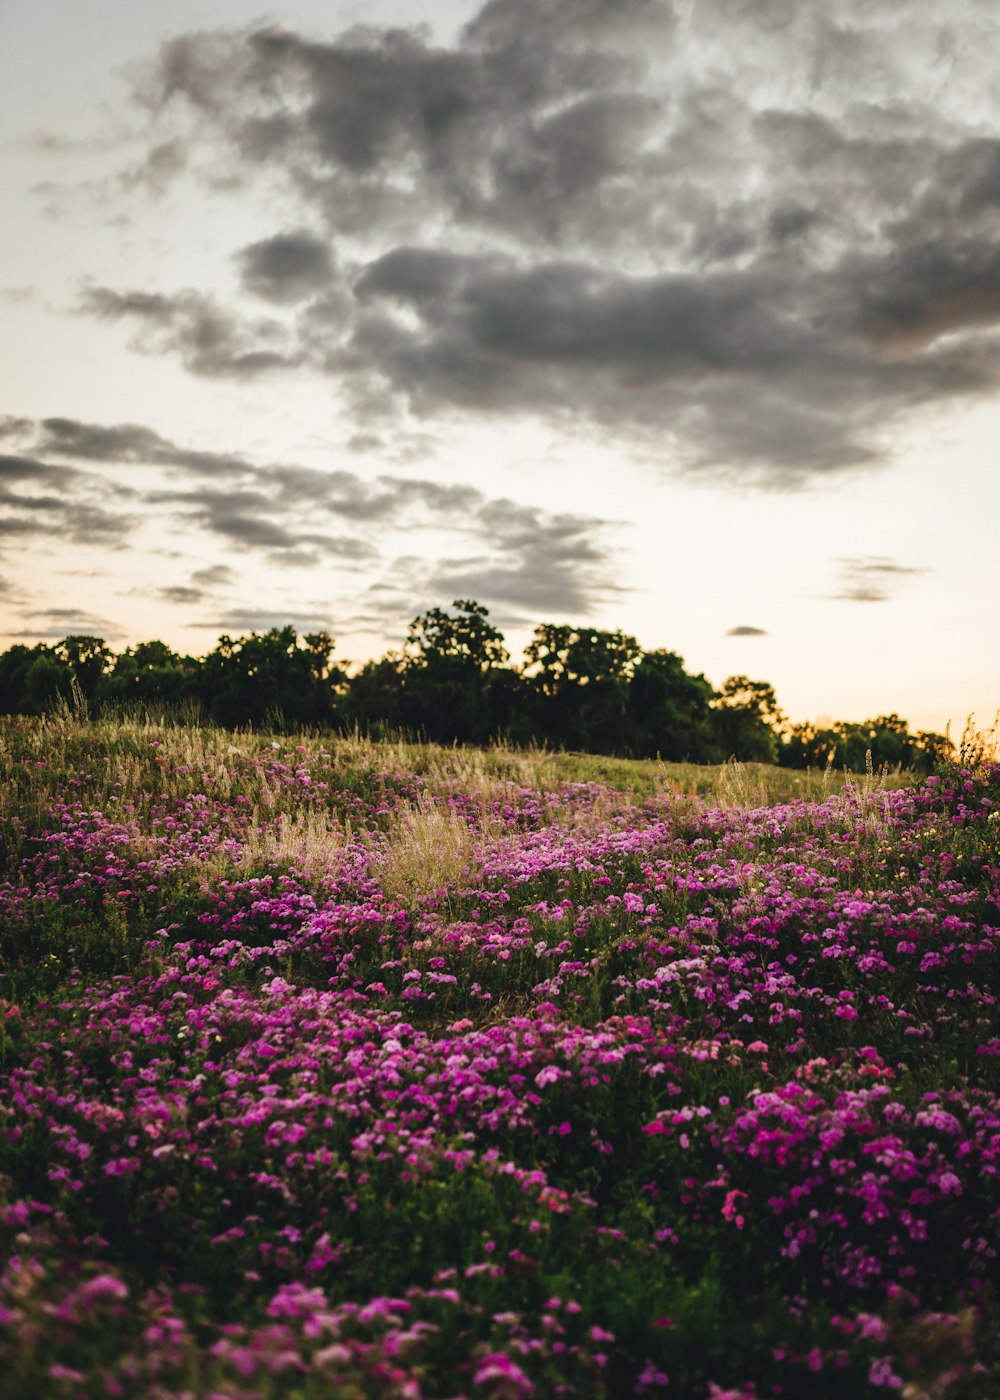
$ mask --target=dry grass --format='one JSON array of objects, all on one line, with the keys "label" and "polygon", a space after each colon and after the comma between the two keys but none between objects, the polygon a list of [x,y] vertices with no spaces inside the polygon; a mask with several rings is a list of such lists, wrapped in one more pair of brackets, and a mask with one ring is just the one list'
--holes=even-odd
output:
[{"label": "dry grass", "polygon": [[272,869],[286,866],[311,881],[322,883],[325,878],[338,874],[343,867],[345,854],[354,839],[350,821],[341,824],[324,811],[302,810],[290,814],[280,812],[268,825],[253,824],[243,844],[241,863]]},{"label": "dry grass", "polygon": [[877,771],[873,769],[871,750],[866,752],[866,772],[862,775],[849,775],[844,784],[844,795],[855,808],[860,817],[862,830],[871,837],[880,837],[885,828],[889,813],[887,793],[889,774],[885,767]]},{"label": "dry grass", "polygon": [[[829,770],[792,770],[757,764],[700,765],[514,748],[501,743],[482,749],[375,740],[356,734],[283,737],[205,728],[146,718],[86,720],[68,709],[40,720],[0,719],[0,806],[16,799],[21,814],[65,796],[65,774],[90,773],[85,800],[105,809],[110,801],[129,803],[140,816],[159,800],[179,800],[204,791],[225,803],[244,797],[257,820],[270,826],[286,804],[284,797],[267,778],[267,761],[298,747],[305,762],[322,754],[339,782],[350,789],[358,778],[396,772],[417,776],[429,797],[442,800],[460,791],[485,804],[505,799],[516,787],[547,796],[577,784],[596,784],[608,791],[603,815],[632,802],[683,797],[734,806],[767,804],[797,797],[821,801],[845,786],[845,775]],[[997,730],[977,735],[968,725],[961,751],[971,759],[997,751]],[[582,822],[589,802],[564,804],[557,799],[549,804],[554,821]],[[287,836],[297,847],[329,845],[314,826],[309,836]],[[894,788],[912,781],[909,774],[890,775],[885,784]],[[18,788],[4,799],[8,781]]]},{"label": "dry grass", "polygon": [[752,808],[766,805],[768,801],[768,790],[760,774],[746,764],[733,760],[722,766],[719,772],[716,790],[718,805],[724,808]]},{"label": "dry grass", "polygon": [[480,829],[472,828],[461,814],[423,792],[415,805],[402,808],[374,852],[373,863],[378,870],[380,883],[387,895],[405,905],[412,906],[451,890],[459,889],[465,876],[474,868],[484,848],[501,840],[505,830],[502,823],[485,821]]},{"label": "dry grass", "polygon": [[1000,710],[998,710],[991,727],[985,730],[977,730],[975,723],[975,715],[969,714],[958,747],[959,762],[964,766],[973,767],[986,763],[1000,763]]}]

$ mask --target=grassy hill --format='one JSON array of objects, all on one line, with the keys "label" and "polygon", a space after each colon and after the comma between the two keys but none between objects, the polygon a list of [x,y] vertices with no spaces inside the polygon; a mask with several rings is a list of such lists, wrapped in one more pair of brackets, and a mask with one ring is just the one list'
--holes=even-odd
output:
[{"label": "grassy hill", "polygon": [[68,719],[0,723],[0,1394],[61,1397],[660,1396],[985,1396],[1000,1390],[998,1353],[1000,770],[987,764],[919,781],[745,767],[706,768],[556,754],[277,736]]}]

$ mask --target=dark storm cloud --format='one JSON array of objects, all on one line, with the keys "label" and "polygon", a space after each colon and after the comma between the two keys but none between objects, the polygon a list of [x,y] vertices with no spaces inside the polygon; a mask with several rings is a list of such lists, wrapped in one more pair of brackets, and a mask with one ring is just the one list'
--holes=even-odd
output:
[{"label": "dark storm cloud", "polygon": [[768,635],[767,630],[750,625],[737,625],[727,630],[726,636],[735,637],[755,637]]},{"label": "dark storm cloud", "polygon": [[841,561],[841,586],[838,591],[827,596],[835,600],[867,603],[887,601],[892,595],[894,585],[907,577],[930,572],[927,568],[904,565],[889,557],[872,556],[859,558],[847,558]]},{"label": "dark storm cloud", "polygon": [[[633,398],[636,416],[659,417],[657,407],[644,402],[652,391],[672,382],[697,380],[707,376],[785,370],[815,346],[812,328],[789,326],[778,301],[778,268],[754,268],[752,275],[632,277],[577,261],[550,261],[521,266],[504,256],[469,256],[400,248],[366,268],[354,286],[363,315],[352,345],[371,352],[380,373],[418,401],[421,397],[487,407],[510,401],[524,406],[597,393],[608,401]],[[397,305],[409,310],[417,322],[402,322],[391,315]]]},{"label": "dark storm cloud", "polygon": [[1000,244],[973,237],[954,237],[946,246],[938,241],[914,242],[887,268],[880,283],[873,283],[858,300],[859,327],[864,335],[901,354],[925,349],[943,336],[996,326],[1000,319]]},{"label": "dark storm cloud", "polygon": [[914,0],[839,0],[820,8],[776,0],[556,0],[488,0],[450,44],[435,43],[426,31],[361,27],[322,40],[274,27],[176,36],[139,75],[135,92],[150,121],[146,180],[157,189],[187,162],[218,198],[284,183],[302,222],[234,252],[245,290],[283,308],[283,320],[261,319],[202,291],[152,292],[89,287],[84,310],[137,325],[140,350],[177,355],[193,374],[241,379],[308,368],[347,389],[357,418],[355,441],[394,439],[393,408],[427,419],[531,415],[555,426],[589,426],[666,463],[781,488],[884,461],[887,426],[932,403],[982,398],[1000,388],[1000,256],[995,217],[1000,201],[1000,110],[990,87],[999,45],[983,7],[961,0],[940,15]]}]

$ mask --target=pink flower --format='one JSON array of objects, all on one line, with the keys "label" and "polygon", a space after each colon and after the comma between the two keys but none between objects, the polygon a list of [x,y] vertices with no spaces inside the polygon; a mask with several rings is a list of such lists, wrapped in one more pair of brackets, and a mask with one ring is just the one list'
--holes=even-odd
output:
[{"label": "pink flower", "polygon": [[504,1383],[505,1389],[514,1388],[508,1392],[519,1397],[534,1395],[535,1388],[521,1368],[503,1353],[495,1353],[483,1358],[474,1376],[474,1384],[484,1384],[490,1381],[499,1381]]},{"label": "pink flower", "polygon": [[62,1365],[58,1363],[53,1363],[48,1369],[48,1376],[54,1380],[64,1380],[82,1384],[85,1378],[83,1374],[76,1370]]},{"label": "pink flower", "polygon": [[744,1216],[737,1213],[737,1200],[742,1199],[747,1199],[746,1193],[740,1190],[732,1190],[726,1195],[722,1210],[722,1214],[727,1221],[735,1223],[738,1229],[743,1229],[745,1222]]}]

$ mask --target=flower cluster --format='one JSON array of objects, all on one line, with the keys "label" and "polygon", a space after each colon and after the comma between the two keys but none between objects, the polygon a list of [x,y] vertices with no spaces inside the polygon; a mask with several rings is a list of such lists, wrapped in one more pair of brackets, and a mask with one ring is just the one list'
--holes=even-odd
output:
[{"label": "flower cluster", "polygon": [[960,772],[895,792],[850,790],[819,801],[732,808],[656,792],[643,800],[586,781],[541,789],[502,775],[408,769],[396,750],[220,741],[214,749],[165,731],[86,731],[71,751],[49,752],[37,726],[13,724],[3,747],[0,1060],[0,1358],[16,1394],[65,1397],[448,1396],[684,1396],[987,1395],[999,1387],[1000,1105],[995,1072],[1000,1046],[1000,771]]}]

